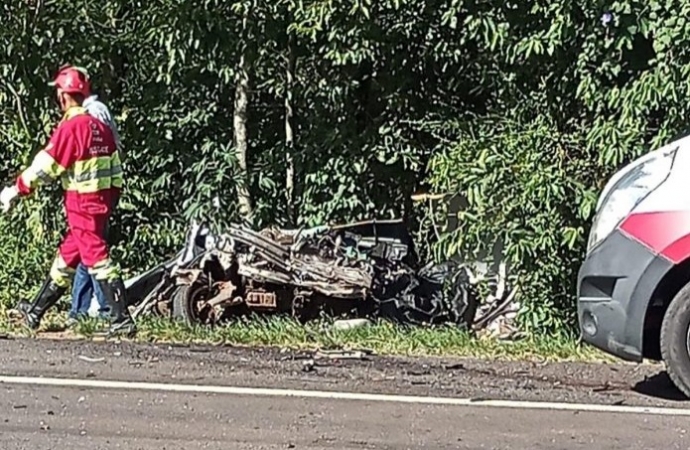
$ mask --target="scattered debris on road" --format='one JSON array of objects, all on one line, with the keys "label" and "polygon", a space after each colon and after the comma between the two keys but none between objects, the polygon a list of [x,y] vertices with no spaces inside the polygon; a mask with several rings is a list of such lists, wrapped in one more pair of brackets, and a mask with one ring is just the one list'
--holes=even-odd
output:
[{"label": "scattered debris on road", "polygon": [[314,357],[316,359],[343,360],[367,360],[369,356],[371,356],[373,352],[369,351],[357,350],[319,350],[315,352]]},{"label": "scattered debris on road", "polygon": [[302,362],[302,371],[305,372],[311,372],[315,370],[315,366],[316,366],[314,359],[309,359]]}]

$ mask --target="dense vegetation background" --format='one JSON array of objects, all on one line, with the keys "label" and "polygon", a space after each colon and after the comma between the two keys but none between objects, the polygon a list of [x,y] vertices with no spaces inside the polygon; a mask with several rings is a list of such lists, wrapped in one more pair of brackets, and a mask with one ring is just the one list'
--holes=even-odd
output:
[{"label": "dense vegetation background", "polygon": [[[150,3],[115,0],[66,2],[9,0],[0,7],[0,137],[2,178],[9,181],[43,144],[58,115],[46,80],[66,61],[88,67],[98,92],[118,116],[126,148],[127,193],[117,220],[117,249],[126,267],[135,271],[148,267],[177,247],[187,219],[212,210],[211,198],[220,197],[225,221],[248,219],[255,225],[301,225],[379,217],[404,217],[419,236],[423,253],[440,258],[460,255],[470,259],[503,240],[512,276],[520,279],[524,328],[552,332],[572,323],[576,271],[583,255],[588,226],[601,184],[618,166],[681,132],[689,113],[690,23],[690,1],[579,1],[407,0],[217,1],[164,0]],[[57,185],[22,203],[10,216],[0,219],[0,282],[5,303],[36,289],[47,268],[63,226]],[[458,229],[443,228],[443,205],[455,195],[468,201],[459,214]],[[414,203],[410,196],[421,191],[447,195],[443,201]]]}]

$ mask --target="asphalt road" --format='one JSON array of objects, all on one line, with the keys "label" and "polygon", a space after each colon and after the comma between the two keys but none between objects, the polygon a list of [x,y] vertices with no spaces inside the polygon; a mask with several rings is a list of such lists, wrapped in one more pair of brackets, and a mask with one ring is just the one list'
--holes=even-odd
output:
[{"label": "asphalt road", "polygon": [[[0,340],[0,449],[168,449],[483,449],[689,449],[690,402],[682,401],[658,366],[518,363],[441,359],[370,358],[363,360],[342,360],[277,350],[250,350],[222,347],[183,347],[32,340]],[[249,390],[242,394],[221,391],[224,386],[299,390],[296,397]],[[426,396],[469,399],[479,402],[459,405],[430,404]],[[375,393],[381,396],[354,398],[306,398],[302,391],[337,397],[342,393]],[[50,377],[58,385],[48,386],[26,377]],[[635,406],[664,408],[649,414],[626,408]],[[480,404],[482,399],[512,400],[505,405]],[[404,403],[386,394],[422,397]],[[559,402],[548,410],[534,408],[540,404],[523,402]],[[198,392],[178,392],[168,386],[184,388],[193,383]],[[584,410],[566,410],[563,405],[583,404]],[[93,383],[96,387],[72,386],[68,383]],[[597,413],[584,407],[603,409]]]}]

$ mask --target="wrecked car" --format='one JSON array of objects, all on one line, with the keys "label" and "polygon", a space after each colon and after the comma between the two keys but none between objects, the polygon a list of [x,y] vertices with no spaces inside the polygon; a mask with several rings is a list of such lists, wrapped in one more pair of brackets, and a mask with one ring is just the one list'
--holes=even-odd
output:
[{"label": "wrecked car", "polygon": [[232,225],[218,233],[212,232],[206,225],[194,223],[189,228],[183,249],[173,258],[125,283],[134,318],[143,314],[171,316],[189,323],[213,325],[233,316],[250,312],[273,313],[288,313],[302,321],[313,319],[323,312],[333,316],[364,317],[379,317],[407,323],[425,324],[450,323],[465,327],[473,322],[477,306],[477,295],[465,272],[455,262],[420,267],[412,239],[401,220],[371,220],[335,226],[323,226],[307,229],[282,229],[274,227],[256,231],[241,225]]}]

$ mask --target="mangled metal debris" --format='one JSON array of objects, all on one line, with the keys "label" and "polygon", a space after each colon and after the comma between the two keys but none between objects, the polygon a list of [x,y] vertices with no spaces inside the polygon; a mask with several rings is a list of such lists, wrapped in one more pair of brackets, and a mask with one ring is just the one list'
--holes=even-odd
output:
[{"label": "mangled metal debris", "polygon": [[453,323],[462,326],[472,326],[478,306],[478,295],[470,279],[470,273],[457,263],[449,263],[419,267],[412,239],[401,220],[373,221],[298,230],[268,228],[258,232],[240,225],[233,225],[219,233],[214,233],[206,227],[195,223],[190,227],[184,247],[176,257],[127,282],[128,295],[134,316],[145,314],[171,315],[191,323],[214,324],[232,316],[249,312],[287,312],[301,320],[309,320],[323,311],[334,316],[359,317],[381,317],[401,322],[418,324]]}]

